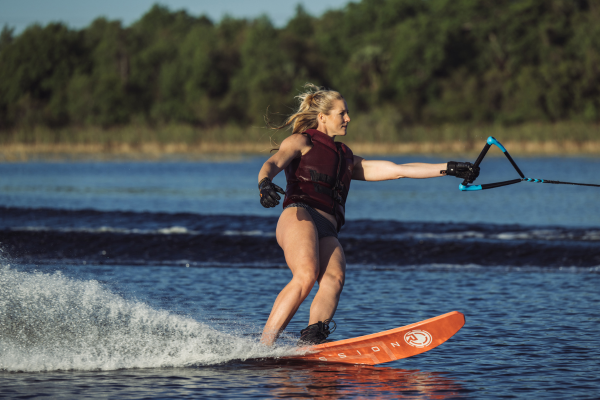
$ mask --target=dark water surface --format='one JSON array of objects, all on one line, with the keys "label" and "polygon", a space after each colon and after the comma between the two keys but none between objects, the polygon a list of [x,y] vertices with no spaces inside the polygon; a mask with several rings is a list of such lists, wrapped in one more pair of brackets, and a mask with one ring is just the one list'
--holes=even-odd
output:
[{"label": "dark water surface", "polygon": [[[42,273],[24,267],[2,270],[2,281],[12,285],[3,289],[7,307],[21,309],[8,318],[20,331],[6,327],[6,315],[2,321],[3,346],[1,392],[10,397],[47,394],[74,398],[93,397],[145,398],[162,397],[271,398],[328,396],[332,398],[514,398],[596,398],[600,388],[596,375],[600,350],[599,327],[600,275],[579,271],[520,271],[510,267],[442,266],[427,265],[393,270],[380,270],[359,265],[349,266],[348,281],[336,319],[339,326],[333,338],[341,339],[401,326],[457,309],[466,314],[466,326],[444,345],[421,355],[375,367],[343,366],[320,364],[301,365],[283,361],[264,361],[259,358],[290,353],[293,340],[283,340],[277,349],[266,349],[256,344],[258,335],[274,298],[291,274],[283,269],[103,266],[44,268]],[[288,329],[290,335],[305,326],[309,302],[305,303]],[[21,330],[42,330],[25,338]],[[26,295],[37,299],[28,302]]]},{"label": "dark water surface", "polygon": [[[11,398],[332,398],[508,398],[600,398],[597,374],[600,356],[600,189],[527,184],[475,193],[460,193],[454,178],[373,183],[353,182],[348,203],[349,222],[340,235],[349,263],[345,289],[335,319],[339,327],[331,338],[337,340],[398,327],[455,310],[465,313],[467,323],[451,340],[425,354],[376,367],[293,363],[280,358],[293,352],[297,334],[307,323],[310,300],[304,303],[276,348],[264,348],[257,340],[275,297],[291,276],[273,236],[279,210],[265,210],[257,203],[256,175],[262,159],[248,159],[235,162],[173,163],[63,163],[0,164],[0,397]],[[563,159],[517,159],[527,177],[595,182],[599,159]],[[514,178],[504,159],[488,158],[484,164],[480,183]],[[409,157],[393,160],[407,162],[419,160]]]}]

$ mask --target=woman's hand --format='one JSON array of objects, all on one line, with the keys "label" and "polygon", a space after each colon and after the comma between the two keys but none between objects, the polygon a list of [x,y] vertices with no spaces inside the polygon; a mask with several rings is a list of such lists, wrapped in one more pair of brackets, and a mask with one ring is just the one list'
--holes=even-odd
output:
[{"label": "woman's hand", "polygon": [[477,166],[475,166],[469,162],[459,162],[451,161],[447,163],[447,167],[446,171],[439,171],[451,176],[455,176],[462,179],[467,180],[468,183],[472,183],[479,176],[480,168]]},{"label": "woman's hand", "polygon": [[259,184],[260,198],[260,202],[263,207],[267,208],[271,208],[276,206],[279,204],[280,196],[276,193],[285,194],[284,190],[276,184],[272,183],[270,179],[265,177],[261,181]]}]

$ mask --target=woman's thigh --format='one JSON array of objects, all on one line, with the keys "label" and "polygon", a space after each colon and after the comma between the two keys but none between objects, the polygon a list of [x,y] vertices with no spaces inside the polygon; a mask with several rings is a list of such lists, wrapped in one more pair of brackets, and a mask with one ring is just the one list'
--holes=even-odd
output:
[{"label": "woman's thigh", "polygon": [[319,272],[319,243],[318,234],[314,222],[307,210],[297,207],[291,207],[283,211],[279,219],[276,231],[276,235],[278,243],[284,251],[285,258],[288,265],[295,277],[301,274],[309,274],[313,279],[317,279]]}]

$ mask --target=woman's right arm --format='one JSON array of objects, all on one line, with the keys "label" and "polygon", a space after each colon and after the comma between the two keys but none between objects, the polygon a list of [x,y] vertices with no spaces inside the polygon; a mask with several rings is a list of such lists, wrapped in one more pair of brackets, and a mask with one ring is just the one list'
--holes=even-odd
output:
[{"label": "woman's right arm", "polygon": [[310,140],[306,135],[300,134],[292,134],[282,142],[278,151],[264,163],[259,173],[258,178],[259,183],[265,178],[271,180],[279,173],[294,159],[300,157],[310,150],[312,146]]},{"label": "woman's right arm", "polygon": [[285,194],[285,191],[270,181],[294,159],[300,157],[310,150],[311,146],[310,140],[304,135],[300,134],[293,134],[283,141],[278,152],[267,160],[263,165],[259,173],[258,180],[259,180],[260,202],[265,208],[270,208],[278,205],[280,198],[279,194]]}]

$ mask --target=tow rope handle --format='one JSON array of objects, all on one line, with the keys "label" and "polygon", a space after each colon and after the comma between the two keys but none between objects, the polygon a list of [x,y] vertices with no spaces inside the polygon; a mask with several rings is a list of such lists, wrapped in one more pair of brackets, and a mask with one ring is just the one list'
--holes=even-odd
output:
[{"label": "tow rope handle", "polygon": [[569,182],[563,182],[551,180],[526,178],[506,149],[498,140],[491,136],[489,136],[484,147],[478,157],[473,166],[479,166],[485,156],[492,145],[496,146],[500,149],[510,162],[521,178],[512,180],[486,184],[478,185],[469,185],[468,180],[464,180],[459,186],[459,190],[464,191],[473,191],[489,189],[510,185],[522,182],[544,183],[557,184],[563,184],[583,186],[600,187],[598,184],[575,183]]},{"label": "tow rope handle", "polygon": [[526,179],[524,175],[506,149],[498,140],[491,136],[489,136],[485,145],[474,164],[474,166],[478,166],[486,155],[492,145],[496,146],[500,149],[510,162],[522,179],[516,179],[500,182],[478,185],[469,185],[469,181],[465,180],[458,186],[461,191],[472,191],[488,189],[520,183],[524,179]]}]

